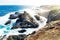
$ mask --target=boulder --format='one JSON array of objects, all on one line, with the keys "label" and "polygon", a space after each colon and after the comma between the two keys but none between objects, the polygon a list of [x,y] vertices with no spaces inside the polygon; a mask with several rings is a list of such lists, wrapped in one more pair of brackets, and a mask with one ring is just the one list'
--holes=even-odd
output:
[{"label": "boulder", "polygon": [[[35,23],[33,19],[28,13],[24,11],[24,13],[19,15],[17,20],[16,21],[15,25],[13,25],[12,29],[19,28],[37,28],[39,26],[36,22]],[[37,16],[37,18],[38,18],[38,17]]]},{"label": "boulder", "polygon": [[9,20],[4,24],[6,25],[11,23],[11,20]]},{"label": "boulder", "polygon": [[11,14],[9,18],[10,19],[16,19],[18,16],[19,15]]}]

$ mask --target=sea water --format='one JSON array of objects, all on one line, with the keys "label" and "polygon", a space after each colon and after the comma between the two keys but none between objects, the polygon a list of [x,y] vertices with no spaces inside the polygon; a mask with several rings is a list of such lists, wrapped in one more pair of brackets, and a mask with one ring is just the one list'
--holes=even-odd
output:
[{"label": "sea water", "polygon": [[12,12],[16,11],[21,10],[28,7],[29,6],[19,5],[0,5],[0,16],[3,16],[9,13],[10,12]]},{"label": "sea water", "polygon": [[[45,17],[41,16],[40,15],[41,20],[37,21],[39,20],[35,20],[37,19],[33,16],[37,14],[35,14],[36,12],[35,11],[31,9],[32,10],[28,9],[31,7],[21,6],[14,6],[16,5],[12,6],[14,5],[10,6],[12,5],[6,6],[7,5],[3,6],[0,6],[2,8],[0,10],[2,10],[4,11],[1,11],[0,16],[0,36],[3,35],[1,36],[7,35],[7,37],[10,35],[17,35],[26,34],[26,35],[30,34],[35,31],[39,31],[38,30],[46,25],[47,19]],[[13,22],[9,23],[11,24],[5,25],[3,24],[8,20],[10,19],[8,19],[10,15],[10,14],[14,14],[17,10],[18,12],[20,10],[24,11],[24,10],[29,13],[32,18],[39,24],[39,27],[37,28],[27,28],[29,29],[25,28],[26,32],[22,33],[17,32],[23,29],[22,28],[14,29],[11,30],[11,28],[16,21],[16,19],[11,21]],[[41,23],[41,21],[42,21],[42,22]]]},{"label": "sea water", "polygon": [[8,19],[10,15],[11,12],[14,12],[25,9],[26,8],[28,8],[28,6],[20,5],[0,5],[0,35],[5,35],[9,33],[8,31],[12,29],[11,28],[13,24],[13,23],[6,25],[3,24],[7,22],[6,21],[10,20]]}]

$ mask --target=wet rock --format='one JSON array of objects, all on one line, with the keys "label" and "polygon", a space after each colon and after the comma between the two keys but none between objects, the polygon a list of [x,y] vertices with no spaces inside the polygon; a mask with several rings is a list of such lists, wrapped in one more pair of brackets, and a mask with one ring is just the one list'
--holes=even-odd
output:
[{"label": "wet rock", "polygon": [[18,16],[19,15],[11,14],[9,18],[10,19],[16,19]]},{"label": "wet rock", "polygon": [[21,30],[17,32],[22,33],[26,32],[26,30],[25,30]]},{"label": "wet rock", "polygon": [[10,29],[14,29],[22,27],[18,24],[14,24],[12,28]]},{"label": "wet rock", "polygon": [[17,18],[16,23],[23,22],[23,18],[19,19],[18,20]]},{"label": "wet rock", "polygon": [[23,28],[37,28],[39,26],[37,25],[23,25],[23,23],[21,27],[21,25],[14,25],[11,29]]},{"label": "wet rock", "polygon": [[35,15],[35,17],[37,20],[41,20],[40,19],[38,15]]},{"label": "wet rock", "polygon": [[[34,21],[32,17],[25,11],[24,12],[24,13],[19,15],[17,20],[16,21],[15,25],[13,25],[12,29],[17,28],[37,28],[39,25],[35,22]],[[38,17],[37,16],[37,18],[38,18]]]},{"label": "wet rock", "polygon": [[35,31],[33,32],[31,33],[34,34],[37,32]]},{"label": "wet rock", "polygon": [[19,12],[15,12],[16,16],[17,15],[21,14]]},{"label": "wet rock", "polygon": [[7,40],[24,40],[26,36],[25,34],[21,35],[12,35],[7,38]]},{"label": "wet rock", "polygon": [[27,21],[26,16],[28,16],[27,12],[23,11],[25,12],[23,13],[18,14],[18,20],[17,18],[16,23],[20,22]]},{"label": "wet rock", "polygon": [[9,20],[4,24],[6,25],[11,23],[11,20]]},{"label": "wet rock", "polygon": [[36,28],[40,25],[33,23],[32,23],[25,21],[27,22],[20,22],[19,24],[19,22],[14,25],[13,25],[12,29],[21,28]]}]

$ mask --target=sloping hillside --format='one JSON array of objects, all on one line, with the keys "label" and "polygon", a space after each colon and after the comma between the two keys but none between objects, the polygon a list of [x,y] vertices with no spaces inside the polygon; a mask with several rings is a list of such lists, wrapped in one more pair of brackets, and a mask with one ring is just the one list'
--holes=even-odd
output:
[{"label": "sloping hillside", "polygon": [[43,28],[38,31],[34,34],[31,35],[26,38],[26,40],[60,40],[60,20],[56,20],[58,21],[54,21],[49,23]]}]

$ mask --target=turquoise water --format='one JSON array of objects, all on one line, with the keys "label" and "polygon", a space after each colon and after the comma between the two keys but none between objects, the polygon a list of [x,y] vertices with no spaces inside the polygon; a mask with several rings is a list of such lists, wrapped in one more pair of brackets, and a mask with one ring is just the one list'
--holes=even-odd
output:
[{"label": "turquoise water", "polygon": [[[4,16],[10,12],[19,11],[17,10],[22,10],[28,7],[29,6],[19,5],[0,5],[0,17]],[[2,31],[2,34],[6,34],[10,32],[8,31],[12,29],[11,28],[14,23],[6,25],[1,25],[0,23],[0,30],[1,28],[0,34]],[[4,29],[5,29],[5,30],[4,31]]]}]

